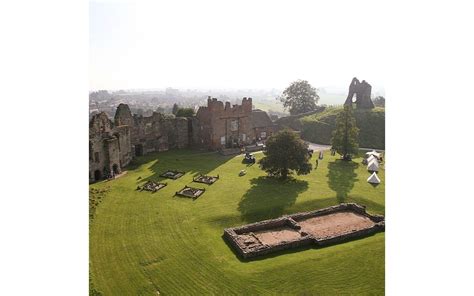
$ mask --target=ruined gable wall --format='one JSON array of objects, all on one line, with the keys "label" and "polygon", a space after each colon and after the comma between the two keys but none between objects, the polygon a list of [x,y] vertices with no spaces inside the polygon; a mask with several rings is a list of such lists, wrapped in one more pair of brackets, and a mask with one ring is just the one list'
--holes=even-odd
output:
[{"label": "ruined gable wall", "polygon": [[[222,147],[220,138],[225,137],[228,144],[232,139],[237,140],[240,134],[240,140],[243,141],[243,134],[245,134],[245,143],[250,143],[252,139],[252,124],[250,115],[252,111],[252,98],[243,98],[241,105],[232,105],[228,102],[224,103],[214,98],[212,99],[208,98],[208,104],[207,109],[200,109],[198,113],[200,121],[202,117],[209,117],[202,122],[200,122],[201,126],[200,130],[205,144],[212,149],[218,149]],[[231,128],[233,120],[237,120],[239,124],[238,129],[233,131]]]},{"label": "ruined gable wall", "polygon": [[130,126],[130,127],[134,125],[134,121],[133,116],[129,107],[127,104],[119,104],[119,106],[118,106],[115,114],[114,119],[115,126],[120,126],[125,125]]}]

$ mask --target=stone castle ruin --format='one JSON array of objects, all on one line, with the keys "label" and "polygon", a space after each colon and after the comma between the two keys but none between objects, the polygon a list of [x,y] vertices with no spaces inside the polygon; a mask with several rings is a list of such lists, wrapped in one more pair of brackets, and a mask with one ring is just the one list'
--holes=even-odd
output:
[{"label": "stone castle ruin", "polygon": [[371,99],[371,89],[372,89],[371,85],[364,80],[361,83],[355,76],[350,83],[348,95],[344,105],[352,106],[354,102],[353,100],[355,95],[355,104],[358,109],[371,109],[375,107]]},{"label": "stone castle ruin", "polygon": [[95,115],[90,119],[89,134],[89,181],[93,182],[120,174],[123,168],[135,157],[154,152],[166,151],[170,149],[193,148],[202,148],[212,150],[217,150],[254,144],[269,137],[274,132],[274,125],[266,112],[259,110],[252,110],[252,98],[243,98],[241,105],[232,105],[228,102],[224,103],[214,98],[208,97],[207,106],[200,107],[195,117],[189,118],[168,116],[155,112],[151,116],[147,117],[132,114],[128,104],[119,104],[112,122],[104,112]]},{"label": "stone castle ruin", "polygon": [[274,130],[274,125],[267,113],[260,110],[252,110],[252,98],[243,98],[241,105],[235,105],[231,106],[230,102],[223,103],[215,98],[211,99],[209,96],[207,103],[207,107],[201,106],[196,115],[199,127],[199,137],[200,144],[211,149],[230,148],[238,147],[241,145],[250,145],[260,140],[264,140],[272,134]]}]

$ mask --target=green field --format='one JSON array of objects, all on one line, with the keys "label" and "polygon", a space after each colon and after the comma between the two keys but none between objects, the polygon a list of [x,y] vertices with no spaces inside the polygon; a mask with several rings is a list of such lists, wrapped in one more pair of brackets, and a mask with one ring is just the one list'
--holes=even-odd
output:
[{"label": "green field", "polygon": [[[249,166],[241,163],[242,156],[227,157],[212,153],[202,153],[186,150],[154,154],[138,158],[137,163],[130,167],[127,174],[113,181],[105,181],[91,185],[91,190],[104,189],[105,193],[100,193],[101,201],[90,224],[90,271],[94,288],[104,295],[157,295],[158,290],[161,295],[340,295],[345,294],[384,295],[385,269],[384,232],[363,239],[319,249],[314,248],[282,252],[249,261],[240,260],[222,238],[223,229],[248,223],[292,213],[317,209],[343,202],[356,202],[366,206],[370,213],[385,214],[384,190],[384,169],[378,174],[383,183],[374,188],[365,181],[370,176],[358,157],[351,164],[338,160],[326,153],[318,168],[305,176],[296,176],[295,180],[281,182],[267,178],[257,165]],[[135,191],[136,187],[149,179],[162,180],[158,175],[168,169],[186,170],[186,175],[177,180],[167,180],[168,186],[156,193]],[[172,196],[176,191],[189,184],[196,187],[206,187],[206,192],[196,200]],[[199,183],[191,183],[192,177],[199,172],[214,175],[219,174],[220,180],[210,186]],[[240,169],[247,169],[247,174],[242,177],[237,176]],[[262,157],[263,153],[256,153],[257,159]],[[316,153],[312,160],[314,165]]]}]

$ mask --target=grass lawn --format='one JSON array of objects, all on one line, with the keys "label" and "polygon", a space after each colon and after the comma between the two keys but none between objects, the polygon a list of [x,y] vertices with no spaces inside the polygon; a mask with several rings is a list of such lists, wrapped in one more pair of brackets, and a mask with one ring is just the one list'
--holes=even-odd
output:
[{"label": "grass lawn", "polygon": [[[366,206],[370,213],[385,214],[384,186],[385,180],[383,165],[379,176],[383,183],[374,188],[365,181],[370,175],[357,157],[352,164],[337,160],[327,152],[316,170],[305,176],[296,176],[295,180],[283,183],[267,178],[257,165],[249,166],[241,163],[242,156],[223,156],[213,153],[202,153],[186,150],[180,150],[154,154],[137,159],[137,164],[130,168],[127,174],[115,180],[93,184],[90,188],[106,190],[90,225],[90,267],[94,287],[104,295],[157,295],[157,291],[163,295],[335,295],[347,294],[384,295],[385,274],[384,233],[346,243],[319,249],[314,248],[276,253],[250,261],[241,261],[222,238],[223,229],[296,212],[313,210],[345,202],[356,202]],[[172,196],[185,185],[206,188],[206,192],[196,200]],[[169,185],[155,193],[135,191],[136,187],[148,180],[165,180]],[[212,185],[192,183],[192,177],[199,173],[219,175],[220,179]],[[157,176],[168,169],[185,170],[186,175],[176,180],[163,179]],[[240,169],[247,169],[247,174],[242,177],[237,176]],[[257,160],[263,157],[263,153],[256,153]],[[312,161],[313,166],[318,153],[314,153]]]}]

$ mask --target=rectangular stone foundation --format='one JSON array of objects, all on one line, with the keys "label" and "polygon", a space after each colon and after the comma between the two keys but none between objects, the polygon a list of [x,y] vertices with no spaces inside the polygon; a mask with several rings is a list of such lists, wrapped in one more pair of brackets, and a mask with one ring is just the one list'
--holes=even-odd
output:
[{"label": "rectangular stone foundation", "polygon": [[198,177],[194,178],[193,177],[193,182],[203,183],[206,184],[211,185],[216,182],[219,178],[219,175],[215,176],[199,175]]},{"label": "rectangular stone foundation", "polygon": [[205,191],[205,189],[203,188],[197,188],[186,186],[184,188],[179,191],[175,193],[175,195],[195,199],[202,195]]},{"label": "rectangular stone foundation", "polygon": [[371,215],[366,212],[365,208],[352,202],[314,211],[299,213],[274,219],[268,220],[233,228],[224,229],[224,237],[241,257],[246,258],[250,258],[263,255],[282,250],[295,248],[303,246],[323,246],[343,242],[352,239],[363,237],[377,232],[384,231],[385,225],[384,217],[377,215]]},{"label": "rectangular stone foundation", "polygon": [[181,177],[185,174],[185,172],[169,170],[160,175],[160,177],[171,179],[175,180]]}]

